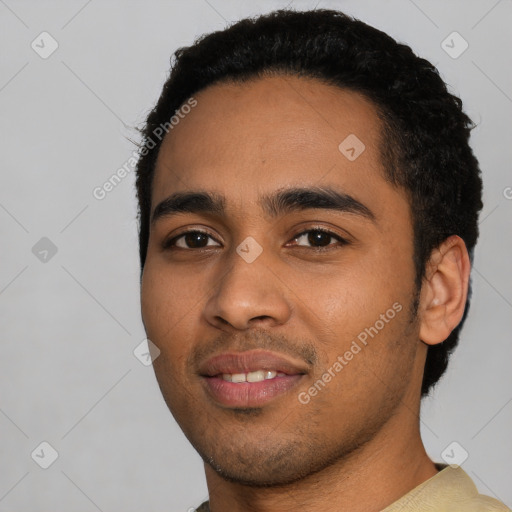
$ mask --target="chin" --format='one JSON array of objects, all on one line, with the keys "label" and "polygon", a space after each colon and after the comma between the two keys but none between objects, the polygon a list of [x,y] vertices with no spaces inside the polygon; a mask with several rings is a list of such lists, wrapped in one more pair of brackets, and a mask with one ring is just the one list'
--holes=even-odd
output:
[{"label": "chin", "polygon": [[288,485],[303,479],[328,467],[335,463],[339,458],[344,456],[346,450],[329,450],[326,446],[322,447],[316,443],[305,443],[303,439],[282,441],[278,443],[269,443],[267,437],[266,444],[252,444],[250,439],[243,443],[234,443],[228,444],[222,443],[217,439],[215,445],[199,446],[201,442],[194,445],[203,460],[207,464],[224,480],[246,486],[255,487],[276,487]]},{"label": "chin", "polygon": [[275,467],[269,468],[264,464],[259,467],[250,466],[238,464],[233,464],[233,461],[223,465],[211,458],[209,459],[204,459],[220,477],[227,481],[250,487],[275,487],[288,485],[300,480],[307,476],[311,472],[304,467],[302,468],[290,467],[289,462],[281,467]]}]

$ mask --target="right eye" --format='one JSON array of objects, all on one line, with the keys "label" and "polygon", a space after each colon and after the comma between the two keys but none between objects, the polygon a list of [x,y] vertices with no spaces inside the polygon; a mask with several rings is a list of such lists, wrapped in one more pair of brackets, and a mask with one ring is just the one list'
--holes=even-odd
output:
[{"label": "right eye", "polygon": [[173,250],[177,248],[185,250],[200,249],[207,247],[215,246],[215,244],[209,244],[209,239],[216,242],[214,238],[205,231],[195,230],[190,230],[173,237],[170,239],[163,242],[162,248],[166,250]]}]

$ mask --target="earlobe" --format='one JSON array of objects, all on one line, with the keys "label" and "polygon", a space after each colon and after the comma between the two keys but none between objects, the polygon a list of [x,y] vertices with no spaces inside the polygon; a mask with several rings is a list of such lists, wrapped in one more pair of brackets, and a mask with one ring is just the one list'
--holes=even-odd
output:
[{"label": "earlobe", "polygon": [[447,239],[437,248],[433,251],[428,263],[422,285],[419,308],[420,320],[420,340],[429,345],[439,344],[446,340],[454,328],[458,325],[462,318],[466,304],[468,289],[470,269],[470,262],[468,252],[465,243],[460,237],[453,235]]}]

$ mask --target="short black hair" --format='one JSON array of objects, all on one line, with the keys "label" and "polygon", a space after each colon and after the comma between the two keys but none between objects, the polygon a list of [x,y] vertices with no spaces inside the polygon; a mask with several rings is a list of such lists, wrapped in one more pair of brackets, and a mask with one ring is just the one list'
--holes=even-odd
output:
[{"label": "short black hair", "polygon": [[[381,151],[387,181],[404,189],[409,200],[414,231],[414,258],[417,292],[420,288],[429,256],[434,248],[451,235],[458,235],[464,240],[471,259],[478,236],[478,216],[482,206],[482,182],[478,163],[469,144],[470,131],[475,126],[462,109],[462,101],[448,91],[436,68],[428,61],[415,55],[409,46],[399,43],[383,32],[338,11],[325,9],[298,11],[284,9],[257,17],[244,19],[223,30],[199,37],[191,46],[178,49],[171,60],[171,70],[157,104],[149,114],[142,130],[142,140],[136,172],[136,184],[139,207],[139,246],[142,277],[149,237],[152,180],[162,137],[155,143],[155,131],[169,120],[192,95],[207,87],[220,82],[242,82],[270,75],[287,75],[315,78],[325,83],[362,94],[373,103],[381,122]],[[428,347],[421,392],[424,397],[446,370],[449,357],[456,345],[469,308],[469,294],[462,320],[443,343]]]}]

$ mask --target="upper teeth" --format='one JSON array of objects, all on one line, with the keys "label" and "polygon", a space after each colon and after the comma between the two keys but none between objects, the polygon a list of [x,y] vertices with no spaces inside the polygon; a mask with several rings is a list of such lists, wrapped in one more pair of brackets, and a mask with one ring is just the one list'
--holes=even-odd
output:
[{"label": "upper teeth", "polygon": [[281,372],[272,371],[264,370],[252,371],[254,372],[231,374],[222,374],[222,378],[226,381],[235,383],[248,382],[259,382],[261,381],[275,378],[277,376],[285,376],[285,374]]}]

